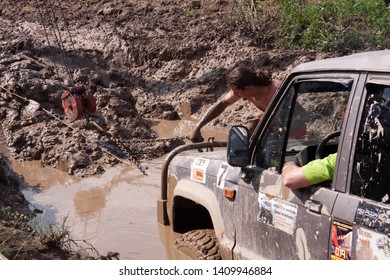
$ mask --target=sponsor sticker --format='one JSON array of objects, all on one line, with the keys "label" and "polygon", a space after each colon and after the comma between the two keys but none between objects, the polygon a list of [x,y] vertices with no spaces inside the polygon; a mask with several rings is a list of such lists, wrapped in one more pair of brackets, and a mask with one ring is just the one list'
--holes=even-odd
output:
[{"label": "sponsor sticker", "polygon": [[357,209],[355,213],[354,222],[358,225],[373,229],[376,231],[386,234],[390,235],[390,209],[371,204],[364,202],[359,202]]},{"label": "sponsor sticker", "polygon": [[282,200],[278,198],[268,199],[264,194],[260,193],[258,199],[260,211],[258,215],[258,221],[265,223],[285,232],[289,234],[293,234],[295,232],[298,207],[296,204],[286,201]]},{"label": "sponsor sticker", "polygon": [[331,259],[336,260],[350,260],[351,258],[352,231],[352,226],[334,220],[332,227],[332,242],[331,255]]},{"label": "sponsor sticker", "polygon": [[362,227],[359,227],[356,232],[357,233],[356,250],[356,259],[369,259],[390,260],[390,237]]},{"label": "sponsor sticker", "polygon": [[194,160],[191,166],[191,173],[190,178],[191,180],[203,183],[207,182],[206,181],[206,170],[209,164],[210,160],[208,159],[200,158],[198,158]]}]

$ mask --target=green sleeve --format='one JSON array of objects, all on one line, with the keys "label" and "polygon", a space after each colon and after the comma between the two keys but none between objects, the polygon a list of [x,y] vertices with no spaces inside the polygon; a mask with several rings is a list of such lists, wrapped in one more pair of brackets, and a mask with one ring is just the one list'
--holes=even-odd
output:
[{"label": "green sleeve", "polygon": [[336,158],[337,154],[335,153],[330,155],[323,159],[314,160],[303,166],[302,169],[304,175],[307,181],[311,183],[311,184],[315,184],[326,181],[332,179],[336,162]]}]

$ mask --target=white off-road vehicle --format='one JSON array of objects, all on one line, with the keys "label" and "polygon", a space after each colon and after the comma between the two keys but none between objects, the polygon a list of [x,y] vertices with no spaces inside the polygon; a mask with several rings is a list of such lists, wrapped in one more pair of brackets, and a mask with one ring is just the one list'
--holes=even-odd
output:
[{"label": "white off-road vehicle", "polygon": [[[295,68],[284,81],[251,137],[244,126],[232,126],[227,142],[210,142],[184,145],[171,152],[167,157],[162,173],[162,189],[161,198],[158,202],[158,222],[178,235],[173,243],[177,251],[188,258],[209,259],[389,259],[388,244],[390,233],[390,138],[390,49],[304,63]],[[337,153],[336,165],[332,181],[292,191],[284,185],[280,175],[285,161],[295,160],[302,165],[316,158],[322,158],[332,153]]]}]

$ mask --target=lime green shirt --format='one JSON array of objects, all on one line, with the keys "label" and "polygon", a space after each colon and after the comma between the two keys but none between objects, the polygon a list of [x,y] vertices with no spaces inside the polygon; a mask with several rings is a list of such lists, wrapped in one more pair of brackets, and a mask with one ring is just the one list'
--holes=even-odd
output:
[{"label": "lime green shirt", "polygon": [[311,184],[315,184],[326,181],[332,179],[336,162],[336,158],[337,154],[335,153],[334,153],[322,159],[314,160],[303,166],[302,169],[304,175],[307,181],[311,183]]}]

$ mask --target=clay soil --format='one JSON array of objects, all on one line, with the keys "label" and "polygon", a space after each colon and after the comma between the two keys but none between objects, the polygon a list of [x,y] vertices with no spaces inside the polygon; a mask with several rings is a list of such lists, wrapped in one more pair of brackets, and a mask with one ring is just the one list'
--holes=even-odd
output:
[{"label": "clay soil", "polygon": [[[268,29],[273,27],[271,22],[254,32],[243,10],[238,9],[236,1],[213,0],[209,1],[123,1],[119,0],[107,1],[35,1],[18,1],[2,0],[0,4],[0,111],[1,137],[0,207],[7,206],[22,213],[30,213],[20,189],[24,185],[23,180],[9,168],[8,159],[25,161],[39,160],[43,166],[58,168],[75,176],[85,177],[103,173],[106,167],[123,162],[136,165],[143,173],[142,161],[162,156],[177,146],[184,143],[184,138],[159,141],[150,126],[159,120],[197,119],[228,89],[225,82],[225,74],[238,64],[271,71],[274,78],[281,79],[297,64],[334,55],[309,52],[284,52],[273,51],[273,39]],[[88,117],[71,122],[64,113],[61,102],[62,93],[76,84],[82,84],[93,94],[97,102],[97,111]],[[243,122],[259,113],[256,109],[241,100],[232,106],[210,125],[225,126]],[[53,258],[69,258],[68,254],[51,253],[25,254],[24,258],[48,259]],[[44,252],[48,246],[38,242],[30,251]],[[1,227],[12,225],[3,220]]]}]

